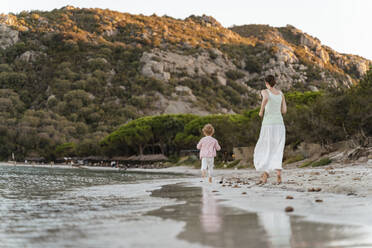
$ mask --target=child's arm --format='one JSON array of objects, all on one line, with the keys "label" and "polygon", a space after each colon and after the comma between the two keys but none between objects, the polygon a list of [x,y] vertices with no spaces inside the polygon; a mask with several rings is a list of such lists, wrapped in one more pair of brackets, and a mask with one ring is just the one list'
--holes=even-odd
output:
[{"label": "child's arm", "polygon": [[217,151],[221,150],[221,148],[217,140],[216,139],[215,148]]},{"label": "child's arm", "polygon": [[202,145],[202,140],[200,140],[197,145],[197,149],[200,150]]}]

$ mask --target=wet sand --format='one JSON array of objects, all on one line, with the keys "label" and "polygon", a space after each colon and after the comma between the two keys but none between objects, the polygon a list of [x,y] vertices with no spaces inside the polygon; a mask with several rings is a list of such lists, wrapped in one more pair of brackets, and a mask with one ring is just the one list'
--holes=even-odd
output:
[{"label": "wet sand", "polygon": [[[275,176],[273,172],[266,185],[255,185],[259,177],[259,173],[252,169],[234,170],[215,170],[215,176],[212,184],[205,182],[200,182],[200,170],[184,166],[161,169],[131,169],[127,172],[139,171],[149,173],[180,173],[195,176],[191,178],[176,180],[183,183],[182,187],[191,187],[192,194],[179,187],[176,191],[169,189],[167,194],[162,191],[158,196],[170,198],[183,201],[187,204],[181,212],[175,208],[164,208],[152,214],[174,221],[186,223],[182,232],[178,231],[177,237],[198,247],[221,247],[221,243],[228,247],[248,247],[240,245],[247,241],[246,237],[250,237],[260,247],[372,247],[372,217],[371,213],[372,199],[372,163],[350,165],[336,164],[318,168],[290,169],[283,169],[283,184],[275,186]],[[211,232],[205,231],[209,226],[220,227],[223,232],[219,231]],[[99,168],[94,167],[85,169],[116,171],[116,168]],[[288,206],[293,207],[294,211],[288,214],[283,210]],[[285,235],[278,233],[276,226],[281,226],[280,230],[287,230]],[[203,225],[201,220],[203,215],[208,217]],[[210,214],[219,216],[208,220]],[[197,233],[213,233],[206,236]],[[263,237],[263,241],[254,237],[258,236]],[[184,198],[190,194],[190,201]],[[203,209],[203,205],[213,205]],[[325,236],[320,240],[313,238]],[[267,242],[270,246],[260,245]],[[294,199],[286,199],[289,195]],[[225,237],[223,233],[231,233]],[[230,240],[227,245],[224,240]],[[215,209],[210,213],[209,208]],[[249,233],[256,233],[252,237]],[[224,226],[229,226],[228,231]]]},{"label": "wet sand", "polygon": [[[353,226],[350,231],[359,230],[364,234],[357,241],[353,241],[349,247],[372,247],[372,217],[371,213],[372,199],[372,163],[350,165],[336,164],[318,168],[294,169],[284,169],[283,174],[283,184],[275,185],[275,173],[272,173],[267,184],[263,185],[255,185],[260,176],[254,169],[232,170],[215,170],[215,176],[212,184],[205,182],[201,183],[199,178],[188,180],[188,186],[207,187],[223,207],[232,207],[254,213],[271,213],[284,214],[286,207],[291,207],[295,210],[289,214],[299,216],[305,221],[328,224],[336,224]],[[171,167],[160,171],[183,172],[200,176],[200,171],[189,167]],[[355,246],[359,243],[367,245],[364,246]],[[286,199],[289,195],[294,199]]]},{"label": "wet sand", "polygon": [[227,247],[232,248],[239,247],[276,248],[315,247],[319,248],[326,247],[372,247],[372,240],[366,240],[366,237],[372,235],[372,231],[359,226],[320,223],[309,221],[301,217],[280,212],[265,211],[259,212],[250,212],[221,204],[216,194],[219,194],[208,185],[202,185],[198,187],[181,184],[165,185],[161,189],[153,191],[152,196],[174,199],[183,203],[172,206],[168,206],[149,212],[148,215],[153,216],[160,217],[167,220],[174,220],[186,223],[182,231],[178,234],[177,238],[191,243],[195,245],[199,244],[203,247]]}]

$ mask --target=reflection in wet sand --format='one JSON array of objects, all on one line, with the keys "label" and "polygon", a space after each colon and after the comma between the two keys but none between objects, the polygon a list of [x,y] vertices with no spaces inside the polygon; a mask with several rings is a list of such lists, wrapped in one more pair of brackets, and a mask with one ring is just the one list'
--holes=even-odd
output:
[{"label": "reflection in wet sand", "polygon": [[272,248],[284,248],[291,247],[291,227],[290,218],[287,214],[278,212],[262,212],[257,214],[258,216],[259,222],[264,228],[267,234],[268,241],[270,242]]},{"label": "reflection in wet sand", "polygon": [[226,247],[233,248],[237,247],[264,248],[318,248],[335,247],[339,248],[346,247],[372,247],[372,240],[364,237],[372,237],[372,230],[360,227],[319,223],[310,222],[303,220],[303,218],[281,213],[264,212],[258,214],[221,206],[214,197],[209,188],[191,187],[185,187],[180,184],[175,185],[167,185],[158,190],[153,191],[152,196],[171,198],[184,202],[184,204],[175,205],[171,207],[167,206],[147,214],[185,222],[186,224],[184,230],[176,237],[191,243],[205,245],[211,247]]},{"label": "reflection in wet sand", "polygon": [[206,233],[211,233],[220,231],[221,227],[222,221],[216,199],[215,199],[210,191],[203,187],[202,192],[202,206],[200,220],[203,228]]},{"label": "reflection in wet sand", "polygon": [[170,218],[175,220],[184,221],[186,225],[183,232],[178,235],[178,238],[193,243],[205,245],[212,247],[234,248],[243,247],[249,247],[270,248],[269,244],[265,239],[265,231],[259,226],[257,215],[253,213],[249,213],[235,209],[222,207],[217,203],[212,193],[209,192],[209,189],[202,189],[198,187],[184,187],[181,185],[168,185],[159,190],[153,191],[152,196],[171,198],[175,198],[181,201],[185,201],[185,204],[175,205],[171,212],[169,207],[165,207],[151,212],[148,214],[166,218]]}]

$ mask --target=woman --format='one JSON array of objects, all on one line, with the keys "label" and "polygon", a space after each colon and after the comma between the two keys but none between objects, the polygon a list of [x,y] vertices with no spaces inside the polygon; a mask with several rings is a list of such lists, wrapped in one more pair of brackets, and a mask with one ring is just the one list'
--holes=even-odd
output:
[{"label": "woman", "polygon": [[276,84],[274,76],[270,75],[265,78],[266,89],[261,91],[262,99],[261,110],[260,108],[259,116],[263,118],[260,135],[254,151],[254,164],[257,171],[262,171],[261,179],[258,184],[265,184],[269,176],[269,172],[276,170],[277,174],[277,182],[279,185],[282,181],[281,175],[283,154],[285,143],[285,128],[282,116],[282,114],[286,114],[287,108],[284,95],[280,90],[274,88],[275,84]]}]

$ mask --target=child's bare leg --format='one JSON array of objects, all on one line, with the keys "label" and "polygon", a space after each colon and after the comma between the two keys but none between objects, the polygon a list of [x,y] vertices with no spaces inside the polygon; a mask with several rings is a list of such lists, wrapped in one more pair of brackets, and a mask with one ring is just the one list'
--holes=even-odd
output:
[{"label": "child's bare leg", "polygon": [[209,183],[212,183],[212,177],[214,165],[212,161],[212,165],[211,163],[208,167],[208,174],[209,180],[208,178]]},{"label": "child's bare leg", "polygon": [[277,183],[280,184],[282,183],[281,170],[276,170],[277,174]]}]

